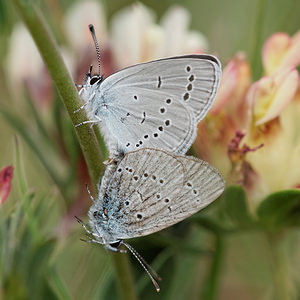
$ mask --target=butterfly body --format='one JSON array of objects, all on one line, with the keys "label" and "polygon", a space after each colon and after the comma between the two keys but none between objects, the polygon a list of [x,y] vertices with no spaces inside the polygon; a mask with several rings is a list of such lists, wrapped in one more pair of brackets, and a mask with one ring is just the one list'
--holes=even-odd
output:
[{"label": "butterfly body", "polygon": [[85,101],[89,119],[94,120],[100,125],[101,131],[106,141],[107,146],[111,153],[116,152],[126,153],[144,147],[154,147],[171,151],[183,155],[189,148],[196,138],[197,123],[206,115],[214,100],[221,76],[221,65],[215,57],[206,55],[187,55],[185,56],[173,57],[144,63],[126,68],[115,73],[102,80],[102,77],[88,75],[87,82],[80,91],[81,98]]}]

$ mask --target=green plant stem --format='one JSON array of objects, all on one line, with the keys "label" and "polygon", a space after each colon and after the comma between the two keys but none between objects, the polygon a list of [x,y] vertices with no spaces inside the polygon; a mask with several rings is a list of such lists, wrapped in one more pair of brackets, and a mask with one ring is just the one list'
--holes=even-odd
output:
[{"label": "green plant stem", "polygon": [[281,233],[275,232],[277,233],[267,233],[267,240],[269,244],[269,247],[271,255],[272,262],[273,290],[274,295],[272,299],[277,300],[285,299],[286,300],[291,300],[292,298],[289,287],[289,278],[287,264],[286,241],[285,236]]},{"label": "green plant stem", "polygon": [[212,300],[217,299],[220,276],[221,269],[224,255],[224,243],[223,239],[221,235],[216,233],[215,236],[215,248],[213,257],[211,265],[208,276],[204,285],[204,288],[203,295],[202,299],[208,300]]},{"label": "green plant stem", "polygon": [[137,299],[136,292],[134,285],[133,279],[131,275],[132,273],[130,269],[130,265],[128,260],[128,256],[124,253],[112,253],[112,257],[115,270],[117,276],[116,276],[121,297],[121,299],[126,300],[133,300]]},{"label": "green plant stem", "polygon": [[[31,3],[31,1],[13,0],[14,3],[24,22],[31,34],[36,44],[54,82],[72,121],[73,125],[79,124],[82,120],[88,120],[84,109],[75,114],[74,111],[81,106],[81,102],[78,93],[67,69],[61,56],[58,48],[43,19]],[[102,168],[102,154],[100,150],[98,142],[93,131],[89,131],[89,126],[83,125],[75,128],[78,139],[87,164],[90,176],[95,188]]]},{"label": "green plant stem", "polygon": [[253,47],[251,63],[253,71],[253,79],[256,80],[260,77],[261,70],[261,66],[260,62],[261,58],[260,52],[261,53],[262,40],[263,24],[265,17],[266,0],[256,0],[255,20],[252,39],[252,43]]},{"label": "green plant stem", "polygon": [[[42,56],[52,78],[57,88],[65,106],[74,125],[79,123],[83,120],[88,120],[84,110],[82,110],[75,114],[74,111],[81,105],[78,93],[61,56],[57,46],[43,19],[31,2],[27,0],[12,0],[14,4],[31,34]],[[88,126],[84,125],[76,128],[76,133],[86,161],[91,179],[95,190],[97,185],[102,167],[102,154],[97,140],[93,131],[89,133]],[[128,259],[125,254],[119,255],[112,254],[115,267],[117,280],[122,299],[135,299],[134,287],[129,265]]]}]

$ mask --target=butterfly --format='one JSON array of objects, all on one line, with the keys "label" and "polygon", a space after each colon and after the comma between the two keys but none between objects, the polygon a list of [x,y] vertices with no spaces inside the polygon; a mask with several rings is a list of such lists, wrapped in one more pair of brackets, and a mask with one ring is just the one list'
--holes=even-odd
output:
[{"label": "butterfly", "polygon": [[212,105],[217,92],[221,76],[221,64],[216,57],[209,55],[186,55],[161,59],[139,64],[125,68],[105,78],[100,75],[100,52],[93,25],[89,26],[96,48],[99,65],[99,74],[92,76],[92,65],[87,75],[86,83],[81,86],[79,93],[84,103],[76,112],[85,107],[89,120],[76,125],[91,124],[98,124],[103,135],[108,149],[110,153],[125,153],[145,147],[153,147],[170,151],[179,154],[185,154],[195,140],[197,131],[197,124],[207,113]]},{"label": "butterfly", "polygon": [[192,215],[208,205],[222,194],[225,186],[225,181],[218,171],[206,162],[193,157],[174,154],[168,151],[151,148],[142,148],[137,150],[126,153],[121,160],[113,160],[107,167],[99,187],[97,199],[91,197],[94,202],[89,211],[89,225],[85,224],[79,219],[78,220],[88,232],[89,242],[102,244],[107,249],[118,252],[122,244],[128,248],[140,262],[150,277],[158,291],[158,285],[145,266],[150,267],[134,249],[122,240],[148,235],[168,227]]}]

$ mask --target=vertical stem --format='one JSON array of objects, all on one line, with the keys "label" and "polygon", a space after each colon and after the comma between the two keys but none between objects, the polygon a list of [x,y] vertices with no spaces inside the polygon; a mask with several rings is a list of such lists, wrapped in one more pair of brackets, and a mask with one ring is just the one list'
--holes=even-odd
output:
[{"label": "vertical stem", "polygon": [[[84,120],[88,119],[83,109],[76,114],[72,113],[81,105],[78,93],[61,56],[55,41],[48,29],[43,18],[32,4],[31,0],[13,0],[13,2],[34,40],[37,46],[53,80],[58,90],[62,100],[74,125]],[[102,154],[96,137],[93,131],[90,135],[87,125],[75,128],[78,139],[87,164],[90,176],[95,190],[96,190],[97,184],[102,167]],[[123,299],[135,299],[135,296],[132,275],[130,271],[129,264],[126,254],[118,254],[118,256],[113,254],[113,259],[115,267],[117,280],[119,285],[120,294]]]},{"label": "vertical stem", "polygon": [[267,238],[271,255],[272,263],[273,291],[274,294],[272,299],[277,300],[285,299],[286,300],[291,300],[292,298],[289,287],[289,278],[287,264],[287,254],[286,241],[285,236],[279,233],[268,233]]},{"label": "vertical stem", "polygon": [[221,269],[224,256],[224,241],[220,233],[215,233],[215,250],[212,261],[208,276],[204,285],[205,286],[202,299],[208,300],[212,300],[217,299],[219,287]]},{"label": "vertical stem", "polygon": [[265,14],[266,0],[256,0],[255,20],[255,24],[254,24],[252,40],[253,47],[251,63],[253,71],[253,79],[256,80],[259,78],[261,71],[261,65],[260,63],[261,59],[261,55],[260,55],[262,43],[263,22],[265,17],[264,12]]},{"label": "vertical stem", "polygon": [[[132,274],[131,270],[130,269],[130,265],[128,259],[128,255],[127,255],[123,253],[112,253],[112,257],[115,269],[115,271],[118,275],[117,277],[118,285],[121,297],[122,300],[133,300],[137,299],[136,293],[132,276],[128,276],[128,274]],[[125,287],[125,292],[124,290]]]}]

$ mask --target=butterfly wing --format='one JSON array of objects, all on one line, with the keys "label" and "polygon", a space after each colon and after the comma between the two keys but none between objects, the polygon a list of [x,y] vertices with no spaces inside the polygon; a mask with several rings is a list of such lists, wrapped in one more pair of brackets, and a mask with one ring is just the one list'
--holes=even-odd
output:
[{"label": "butterfly wing", "polygon": [[106,203],[104,200],[104,205],[107,209],[110,219],[113,224],[111,227],[114,231],[113,235],[120,239],[130,238],[147,235],[170,226],[197,212],[217,198],[222,192],[224,188],[224,181],[216,169],[205,162],[194,158],[175,155],[169,152],[156,149],[145,148],[140,150],[131,152],[125,155],[124,159],[120,162],[110,179],[105,192],[106,196]]},{"label": "butterfly wing", "polygon": [[129,67],[113,74],[105,79],[101,84],[99,96],[105,104],[105,110],[99,111],[99,116],[103,120],[104,134],[113,137],[112,143],[118,143],[117,147],[125,152],[131,151],[143,147],[154,147],[164,149],[183,154],[189,149],[196,136],[196,128],[198,121],[204,117],[211,106],[215,97],[221,76],[221,67],[219,62],[215,57],[202,55],[189,55],[158,60]]}]

